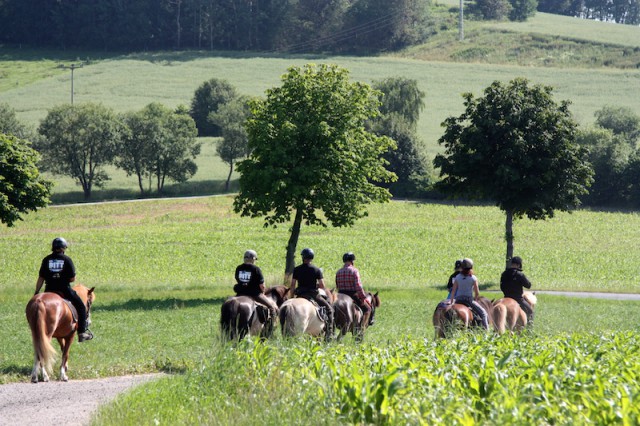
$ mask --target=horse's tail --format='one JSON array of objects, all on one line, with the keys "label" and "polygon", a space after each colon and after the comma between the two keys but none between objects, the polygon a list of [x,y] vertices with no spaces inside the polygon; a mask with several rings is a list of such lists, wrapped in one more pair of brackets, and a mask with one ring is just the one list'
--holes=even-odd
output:
[{"label": "horse's tail", "polygon": [[237,316],[237,309],[232,302],[227,301],[222,304],[221,310],[221,320],[220,318],[221,333],[222,337],[232,340],[236,337],[236,328],[234,323]]},{"label": "horse's tail", "polygon": [[54,362],[56,353],[47,335],[46,326],[46,308],[42,300],[36,299],[28,306],[27,317],[30,325],[32,336],[32,341],[35,355],[42,368],[51,373],[53,361]]},{"label": "horse's tail", "polygon": [[507,307],[503,304],[499,303],[493,308],[493,312],[494,328],[498,334],[503,334],[506,328],[507,314]]},{"label": "horse's tail", "polygon": [[280,307],[279,314],[280,322],[282,333],[284,337],[293,336],[294,334],[294,325],[290,319],[291,313],[292,305],[286,304]]}]

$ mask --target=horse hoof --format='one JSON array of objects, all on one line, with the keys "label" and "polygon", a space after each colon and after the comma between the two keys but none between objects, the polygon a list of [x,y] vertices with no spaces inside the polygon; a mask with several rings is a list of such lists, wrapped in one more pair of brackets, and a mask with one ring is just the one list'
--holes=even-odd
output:
[{"label": "horse hoof", "polygon": [[44,382],[48,382],[49,380],[49,378],[48,377],[44,377],[42,381]]},{"label": "horse hoof", "polygon": [[38,383],[38,378],[33,376],[31,378],[31,382],[34,383]]}]

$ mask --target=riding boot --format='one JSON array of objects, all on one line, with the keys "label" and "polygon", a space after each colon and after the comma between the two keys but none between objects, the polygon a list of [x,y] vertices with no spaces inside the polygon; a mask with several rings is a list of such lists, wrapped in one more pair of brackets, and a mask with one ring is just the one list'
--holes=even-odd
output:
[{"label": "riding boot", "polygon": [[334,338],[335,331],[334,326],[334,320],[333,316],[331,312],[327,312],[327,319],[325,325],[325,340],[328,342],[333,340]]}]

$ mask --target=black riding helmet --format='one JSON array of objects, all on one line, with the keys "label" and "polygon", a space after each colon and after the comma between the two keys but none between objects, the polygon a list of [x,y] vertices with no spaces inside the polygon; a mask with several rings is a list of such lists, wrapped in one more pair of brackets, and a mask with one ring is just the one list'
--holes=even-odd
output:
[{"label": "black riding helmet", "polygon": [[457,270],[461,268],[462,264],[462,260],[460,259],[459,259],[455,261],[455,265],[454,269]]},{"label": "black riding helmet", "polygon": [[518,265],[521,270],[523,265],[522,262],[522,258],[518,256],[515,256],[511,258],[511,264],[513,264]]},{"label": "black riding helmet", "polygon": [[65,250],[68,246],[67,242],[64,238],[60,237],[56,237],[52,242],[52,250],[54,251],[61,248]]},{"label": "black riding helmet", "polygon": [[309,248],[305,248],[301,251],[301,255],[303,259],[310,259],[310,260],[314,259],[314,257],[315,255],[313,250]]},{"label": "black riding helmet", "polygon": [[348,261],[352,262],[355,261],[356,258],[354,253],[352,252],[348,252],[343,255],[343,262],[347,262]]}]

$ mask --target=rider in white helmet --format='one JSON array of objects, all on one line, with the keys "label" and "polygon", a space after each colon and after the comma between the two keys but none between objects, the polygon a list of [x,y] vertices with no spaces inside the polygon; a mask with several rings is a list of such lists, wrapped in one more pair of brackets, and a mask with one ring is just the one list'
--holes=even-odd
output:
[{"label": "rider in white helmet", "polygon": [[238,265],[235,271],[235,275],[236,283],[233,288],[237,295],[243,295],[248,296],[260,303],[268,307],[272,314],[272,318],[276,317],[278,310],[276,303],[264,294],[265,290],[264,279],[261,269],[255,263],[258,258],[257,253],[253,250],[247,250],[244,254],[244,260],[242,264]]}]

